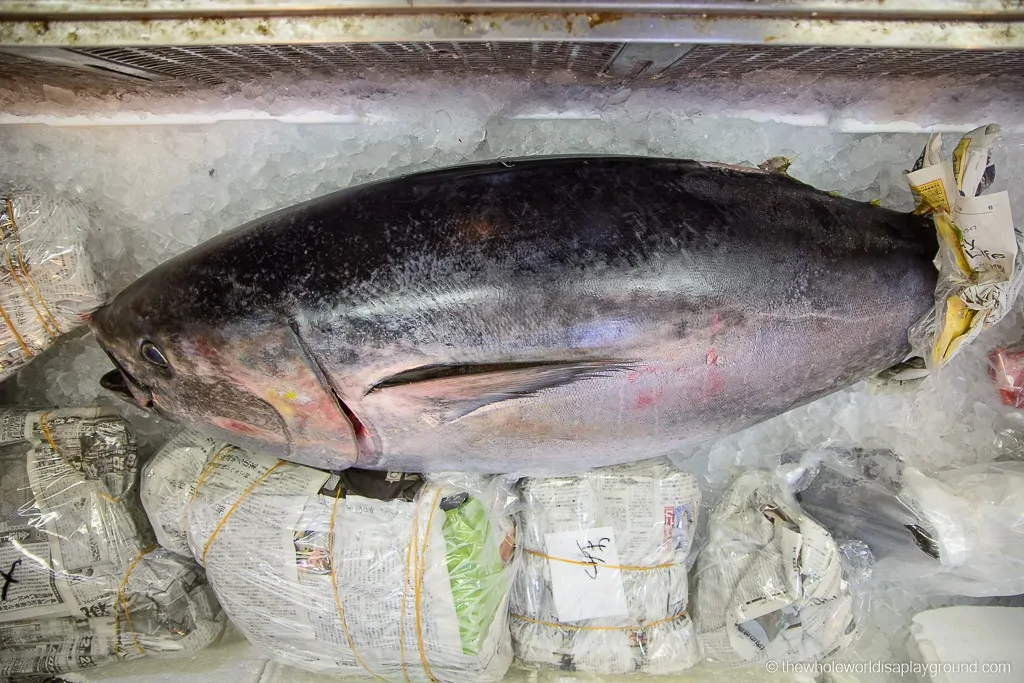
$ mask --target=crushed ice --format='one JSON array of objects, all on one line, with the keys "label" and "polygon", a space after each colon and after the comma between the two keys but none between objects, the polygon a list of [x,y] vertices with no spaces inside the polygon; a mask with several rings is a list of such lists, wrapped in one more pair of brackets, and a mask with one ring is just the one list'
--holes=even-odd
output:
[{"label": "crushed ice", "polygon": [[[805,126],[705,115],[694,107],[673,107],[680,95],[637,92],[586,100],[575,115],[564,107],[526,106],[514,87],[500,93],[455,100],[429,95],[391,107],[386,117],[363,105],[375,102],[372,92],[348,102],[357,115],[347,121],[314,124],[251,120],[191,125],[82,126],[0,125],[0,186],[69,192],[91,206],[97,233],[95,258],[98,272],[115,291],[160,262],[249,219],[356,183],[473,160],[560,153],[619,153],[660,155],[753,165],[775,156],[794,157],[789,174],[822,189],[904,210],[913,206],[902,172],[910,168],[927,138],[924,134],[838,132],[822,125]],[[1023,323],[1019,309],[914,393],[873,395],[861,384],[674,459],[720,485],[743,467],[771,465],[780,451],[828,440],[889,446],[927,470],[987,461],[995,457],[997,433],[1024,424],[1022,415],[1002,405],[987,376],[986,354],[993,345],[1018,339]],[[79,334],[57,345],[1,388],[4,403],[62,407],[111,401],[100,390],[98,380],[110,363],[89,336]],[[847,659],[905,657],[904,643],[912,612],[932,605],[977,603],[976,599],[917,596],[882,588],[874,595],[870,629]],[[1024,134],[1010,128],[996,150],[998,178],[994,191],[1024,176]],[[174,425],[130,410],[144,450],[158,445]],[[1024,218],[1024,192],[1011,192],[1016,216]],[[254,105],[272,109],[275,102],[262,100]],[[862,96],[861,112],[872,99]]]}]

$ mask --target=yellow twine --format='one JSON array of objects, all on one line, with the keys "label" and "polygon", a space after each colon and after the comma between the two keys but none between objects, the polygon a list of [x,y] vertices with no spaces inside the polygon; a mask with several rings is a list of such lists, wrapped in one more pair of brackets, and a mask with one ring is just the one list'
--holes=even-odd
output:
[{"label": "yellow twine", "polygon": [[[124,612],[125,621],[131,634],[135,645],[140,655],[145,655],[144,650],[132,625],[126,594],[126,590],[129,578],[131,574],[141,560],[143,556],[156,549],[159,546],[151,545],[140,552],[130,564],[128,569],[118,589],[116,605],[121,608]],[[118,633],[116,647],[117,651],[120,651],[120,639],[119,635],[120,623],[120,616],[119,612],[115,612],[116,616],[115,621],[115,629]]]},{"label": "yellow twine", "polygon": [[626,571],[648,571],[673,567],[678,563],[665,563],[656,565],[644,566],[595,564],[594,562],[589,562],[573,560],[552,556],[535,550],[525,549],[524,552],[531,555],[545,559],[576,565],[592,567],[596,566],[605,569],[610,569]]},{"label": "yellow twine", "polygon": [[399,634],[400,658],[402,670],[406,683],[411,683],[408,673],[405,657],[404,632],[405,618],[405,609],[410,568],[414,560],[413,551],[418,533],[418,513],[414,511],[407,550],[400,611]]},{"label": "yellow twine", "polygon": [[11,198],[6,198],[10,224],[15,241],[15,245],[17,252],[18,261],[25,277],[35,292],[40,304],[50,319],[59,336],[62,331],[55,316],[49,310],[44,299],[35,284],[24,261],[23,254],[21,248],[21,242],[14,216],[14,214]]},{"label": "yellow twine", "polygon": [[340,497],[335,497],[330,517],[330,531],[328,547],[328,556],[330,564],[330,575],[333,593],[337,611],[341,624],[349,646],[357,662],[372,676],[382,681],[386,680],[371,670],[361,657],[357,651],[347,625],[337,587],[337,582],[335,570],[334,547],[336,510]]},{"label": "yellow twine", "polygon": [[215,527],[213,532],[204,547],[201,556],[201,561],[205,564],[205,557],[215,538],[223,526],[231,516],[243,500],[261,483],[275,470],[285,462],[279,459],[275,464],[255,480],[239,497],[230,507],[222,518]]},{"label": "yellow twine", "polygon": [[11,319],[4,308],[0,304],[0,315],[13,335],[26,356],[30,358],[35,356],[15,327]]},{"label": "yellow twine", "polygon": [[213,471],[213,467],[223,454],[234,447],[228,445],[223,445],[206,464],[203,469],[192,492],[189,497],[187,502],[190,503],[195,500],[198,493],[199,488]]},{"label": "yellow twine", "polygon": [[441,495],[440,487],[435,495],[429,512],[419,559],[415,585],[415,599],[417,642],[422,666],[430,681],[437,683],[428,664],[423,644],[421,616],[421,586],[425,568],[426,550],[429,538],[431,523]]},{"label": "yellow twine", "polygon": [[[59,449],[53,437],[48,424],[49,411],[41,415],[40,420],[40,430],[54,454],[58,456],[69,468],[74,469],[72,463],[66,459]],[[121,497],[116,498],[109,495],[106,491],[101,490],[96,493],[106,501],[113,503],[121,503]]]},{"label": "yellow twine", "polygon": [[687,616],[686,610],[683,610],[675,615],[645,625],[627,626],[581,626],[540,620],[516,614],[509,614],[512,618],[526,622],[556,628],[583,631],[644,631],[655,627]]},{"label": "yellow twine", "polygon": [[[26,300],[32,308],[45,331],[52,339],[56,339],[58,335],[49,325],[38,310],[29,293],[18,274],[18,270],[13,263],[6,240],[0,240],[2,242],[5,258],[9,267],[12,277],[21,290]],[[17,240],[17,235],[13,215],[13,209],[10,198],[6,199],[9,215],[9,219],[12,230],[12,234]],[[26,266],[21,262],[22,272],[27,280],[29,278]],[[30,282],[41,302],[44,302],[34,283]]]}]

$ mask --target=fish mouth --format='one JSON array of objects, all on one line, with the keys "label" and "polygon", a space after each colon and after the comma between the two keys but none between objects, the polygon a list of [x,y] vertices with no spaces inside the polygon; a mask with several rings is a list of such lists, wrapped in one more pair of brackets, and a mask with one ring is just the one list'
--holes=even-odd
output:
[{"label": "fish mouth", "polygon": [[100,384],[102,388],[117,395],[124,400],[138,407],[148,409],[154,409],[152,392],[133,377],[116,359],[108,350],[104,348],[106,354],[116,368],[100,377]]}]

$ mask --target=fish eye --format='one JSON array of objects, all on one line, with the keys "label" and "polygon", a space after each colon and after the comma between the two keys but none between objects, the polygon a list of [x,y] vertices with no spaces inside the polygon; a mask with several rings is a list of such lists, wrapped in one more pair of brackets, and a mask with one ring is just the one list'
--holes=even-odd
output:
[{"label": "fish eye", "polygon": [[152,341],[144,340],[140,347],[140,354],[146,361],[155,366],[164,369],[169,368],[169,362],[160,349]]}]

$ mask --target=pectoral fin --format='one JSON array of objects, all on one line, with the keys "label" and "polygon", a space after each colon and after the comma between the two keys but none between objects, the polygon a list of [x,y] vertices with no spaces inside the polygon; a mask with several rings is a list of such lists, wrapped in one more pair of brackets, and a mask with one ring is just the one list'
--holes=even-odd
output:
[{"label": "pectoral fin", "polygon": [[374,395],[417,404],[420,411],[432,419],[444,422],[453,421],[485,406],[508,400],[526,397],[542,391],[632,369],[630,361],[614,359],[579,361],[542,361],[514,363],[431,365],[414,368],[390,376],[374,385],[367,393],[367,397]]}]

